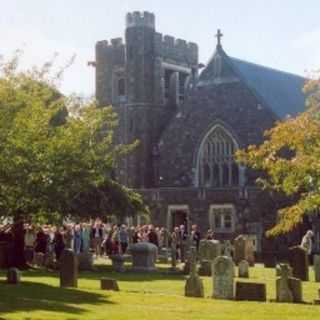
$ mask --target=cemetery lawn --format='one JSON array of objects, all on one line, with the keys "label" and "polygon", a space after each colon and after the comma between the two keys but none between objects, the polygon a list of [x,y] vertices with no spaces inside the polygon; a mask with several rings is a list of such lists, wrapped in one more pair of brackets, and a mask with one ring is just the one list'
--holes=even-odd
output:
[{"label": "cemetery lawn", "polygon": [[[303,283],[303,294],[306,304],[282,304],[271,302],[264,303],[215,300],[210,298],[212,291],[212,282],[210,277],[203,277],[206,299],[184,297],[184,276],[176,275],[165,275],[168,265],[159,265],[159,272],[150,275],[129,273],[121,274],[112,273],[109,265],[100,261],[95,272],[82,272],[79,278],[78,289],[60,289],[59,284],[59,278],[57,273],[36,270],[26,271],[22,273],[22,283],[18,286],[5,284],[5,271],[0,272],[0,320],[49,320],[53,319],[62,320],[103,320],[107,319],[118,320],[175,320],[179,319],[188,320],[252,320],[285,320],[320,319],[320,306],[311,305],[317,294],[320,285],[313,281],[314,275],[311,271],[311,281]],[[267,284],[268,299],[275,299],[275,271],[271,269],[265,269],[261,266],[256,266],[251,272],[249,281],[263,282]],[[117,279],[121,292],[100,291],[100,277],[109,277]]]}]

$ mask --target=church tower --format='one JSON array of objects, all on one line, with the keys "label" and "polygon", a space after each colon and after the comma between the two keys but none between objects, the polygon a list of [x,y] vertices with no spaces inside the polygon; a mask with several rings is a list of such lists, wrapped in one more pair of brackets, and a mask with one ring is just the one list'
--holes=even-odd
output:
[{"label": "church tower", "polygon": [[125,35],[126,41],[126,73],[127,103],[125,112],[127,137],[129,142],[139,139],[139,144],[137,148],[129,158],[127,169],[127,181],[130,186],[137,188],[144,188],[149,187],[152,182],[152,118],[151,120],[154,97],[154,48],[155,26],[155,18],[154,14],[147,12],[134,12],[127,14]]}]

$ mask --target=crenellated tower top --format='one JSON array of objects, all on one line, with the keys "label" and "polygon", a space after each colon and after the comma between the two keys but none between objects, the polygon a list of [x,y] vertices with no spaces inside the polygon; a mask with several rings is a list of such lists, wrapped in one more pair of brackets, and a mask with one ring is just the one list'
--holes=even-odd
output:
[{"label": "crenellated tower top", "polygon": [[136,11],[135,12],[129,13],[127,14],[126,19],[126,28],[136,27],[141,26],[150,28],[155,29],[155,15],[152,13],[146,11],[142,12]]}]

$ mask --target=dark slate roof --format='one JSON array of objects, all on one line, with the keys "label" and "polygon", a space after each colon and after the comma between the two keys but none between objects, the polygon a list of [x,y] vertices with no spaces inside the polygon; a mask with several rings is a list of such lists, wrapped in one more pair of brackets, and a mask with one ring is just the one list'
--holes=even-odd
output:
[{"label": "dark slate roof", "polygon": [[[221,46],[217,46],[216,51],[201,74],[199,79],[198,86],[215,85],[222,83],[231,82],[237,79],[244,81],[249,88],[253,91],[255,95],[259,98],[281,119],[289,115],[293,116],[305,110],[305,97],[302,91],[306,79],[300,76],[277,70],[238,59],[230,57],[224,51]],[[216,68],[220,68],[218,72],[220,76],[216,76]],[[221,59],[221,62],[217,63],[217,59]]]},{"label": "dark slate roof", "polygon": [[233,66],[240,74],[243,80],[262,98],[275,113],[278,117],[283,118],[289,115],[295,115],[300,112],[304,111],[305,105],[305,97],[302,90],[306,79],[300,76],[251,63],[234,58],[230,58]]}]

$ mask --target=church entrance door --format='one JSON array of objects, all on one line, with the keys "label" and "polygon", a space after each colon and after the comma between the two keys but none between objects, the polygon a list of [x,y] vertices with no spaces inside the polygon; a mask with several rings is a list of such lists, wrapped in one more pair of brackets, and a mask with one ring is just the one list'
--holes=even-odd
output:
[{"label": "church entrance door", "polygon": [[177,210],[177,211],[172,212],[172,229],[174,229],[174,227],[180,227],[178,226],[183,225],[185,226],[185,230],[188,230],[188,226],[187,213],[186,211]]},{"label": "church entrance door", "polygon": [[169,230],[173,231],[174,227],[180,227],[178,226],[183,225],[185,226],[185,230],[189,230],[188,229],[189,209],[187,205],[173,205],[168,207],[168,215],[167,224],[168,230]]}]

